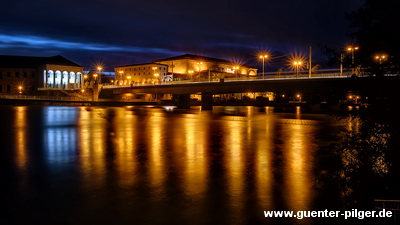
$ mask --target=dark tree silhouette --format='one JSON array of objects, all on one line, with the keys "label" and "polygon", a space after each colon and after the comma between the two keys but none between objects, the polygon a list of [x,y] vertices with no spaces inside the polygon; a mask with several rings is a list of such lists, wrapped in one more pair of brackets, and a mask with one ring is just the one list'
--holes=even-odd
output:
[{"label": "dark tree silhouette", "polygon": [[[400,0],[366,0],[365,4],[357,10],[347,15],[351,27],[356,28],[356,31],[352,34],[356,39],[360,49],[358,56],[360,61],[364,66],[368,66],[371,68],[383,67],[393,73],[398,73],[400,65],[400,31],[399,27],[400,21]],[[379,62],[373,57],[377,54],[387,54],[388,58],[379,67]]]}]

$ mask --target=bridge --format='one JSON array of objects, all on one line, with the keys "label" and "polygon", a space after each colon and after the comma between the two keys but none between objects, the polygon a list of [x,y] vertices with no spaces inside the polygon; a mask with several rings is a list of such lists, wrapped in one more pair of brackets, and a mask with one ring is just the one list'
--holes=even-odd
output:
[{"label": "bridge", "polygon": [[366,76],[358,77],[330,75],[325,75],[320,76],[306,77],[277,77],[262,79],[226,79],[218,81],[197,81],[175,82],[153,85],[115,86],[104,86],[101,95],[103,98],[119,96],[126,94],[150,94],[154,95],[167,94],[175,95],[178,102],[178,106],[187,107],[191,94],[200,94],[202,97],[202,105],[206,108],[212,106],[212,96],[218,94],[237,93],[260,92],[272,92],[276,95],[284,95],[291,96],[297,93],[302,94],[304,100],[313,101],[319,97],[328,98],[335,96],[335,100],[345,98],[348,92],[360,94],[366,99],[370,98],[373,99],[383,96],[388,97],[397,95],[397,89],[400,83],[400,77],[396,75],[387,75],[383,77],[376,77]]}]

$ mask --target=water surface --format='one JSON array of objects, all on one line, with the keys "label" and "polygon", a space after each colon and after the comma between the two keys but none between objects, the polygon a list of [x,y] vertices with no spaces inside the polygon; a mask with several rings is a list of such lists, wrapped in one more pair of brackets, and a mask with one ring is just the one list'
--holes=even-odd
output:
[{"label": "water surface", "polygon": [[[200,107],[184,111],[150,107],[103,107],[29,106],[2,106],[0,110],[1,171],[2,195],[0,199],[4,207],[0,213],[1,224],[319,224],[322,220],[304,219],[264,218],[263,210],[330,210],[373,209],[373,200],[377,198],[394,198],[397,187],[395,181],[398,174],[398,160],[390,157],[393,153],[390,147],[391,134],[387,126],[374,123],[368,132],[364,132],[366,122],[357,116],[349,115],[340,117],[322,114],[303,114],[300,108],[287,113],[277,112],[272,107],[214,107],[214,111],[200,111]],[[359,220],[346,221],[330,219],[323,221],[326,225],[347,222],[354,224]]]}]

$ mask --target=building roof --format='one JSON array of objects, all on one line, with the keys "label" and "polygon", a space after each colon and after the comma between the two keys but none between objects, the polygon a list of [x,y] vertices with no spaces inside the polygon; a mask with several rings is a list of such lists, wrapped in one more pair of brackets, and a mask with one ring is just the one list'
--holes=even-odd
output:
[{"label": "building roof", "polygon": [[0,55],[0,68],[32,68],[34,69],[41,65],[51,64],[54,65],[72,66],[79,67],[83,67],[69,60],[64,57],[59,55],[48,57],[44,57],[24,56],[4,55]]},{"label": "building roof", "polygon": [[227,60],[215,58],[203,56],[191,54],[186,54],[177,56],[174,57],[166,58],[158,60],[153,61],[153,62],[168,61],[176,60],[187,59],[197,60],[206,61],[210,61],[224,63],[234,63],[232,62]]},{"label": "building roof", "polygon": [[[185,55],[173,56],[175,57],[166,58],[158,60],[152,61],[155,62],[170,61],[177,60],[188,59],[202,61],[209,61],[214,62],[232,64],[236,64],[233,62],[228,60],[216,58],[204,56],[197,55],[191,54],[183,54]],[[240,63],[238,63],[246,67],[253,68],[253,66],[248,65]]]},{"label": "building roof", "polygon": [[152,62],[150,63],[134,64],[124,65],[120,66],[116,66],[115,68],[124,67],[134,66],[138,66],[153,65],[157,65],[166,66],[168,65]]}]

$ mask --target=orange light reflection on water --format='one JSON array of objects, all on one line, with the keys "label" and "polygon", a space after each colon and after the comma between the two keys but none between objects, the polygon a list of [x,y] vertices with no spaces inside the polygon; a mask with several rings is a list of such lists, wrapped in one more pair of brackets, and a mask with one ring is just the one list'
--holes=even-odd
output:
[{"label": "orange light reflection on water", "polygon": [[94,188],[98,188],[104,185],[105,181],[105,177],[107,173],[106,169],[105,154],[105,144],[104,142],[107,138],[105,129],[107,120],[102,117],[103,113],[102,109],[94,108],[80,108],[79,127],[79,131],[78,131],[80,138],[79,142],[81,151],[80,156],[80,162],[82,170],[82,174],[85,186],[90,189]]},{"label": "orange light reflection on water", "polygon": [[[207,170],[206,153],[205,149],[207,145],[206,131],[207,131],[207,115],[202,115],[201,118],[186,117],[181,119],[180,125],[175,130],[175,137],[184,137],[180,143],[180,146],[176,146],[184,156],[184,157],[181,161],[184,171],[183,176],[184,182],[184,192],[189,198],[198,200],[203,195],[207,185]],[[179,138],[175,140],[181,139]]]},{"label": "orange light reflection on water", "polygon": [[260,130],[255,135],[255,140],[257,140],[256,147],[256,164],[255,168],[256,180],[256,189],[259,203],[259,207],[264,210],[273,210],[273,197],[272,193],[273,179],[273,167],[272,163],[273,151],[274,151],[272,143],[273,143],[273,120],[271,115],[267,115],[265,120],[261,121],[257,121],[257,123],[260,123]]},{"label": "orange light reflection on water", "polygon": [[313,141],[313,137],[308,135],[313,134],[313,126],[298,124],[286,124],[286,132],[287,138],[283,152],[286,163],[287,162],[285,170],[286,183],[287,203],[290,210],[306,210],[310,209],[312,182],[313,184],[312,171],[313,166],[312,161],[312,155],[314,150],[312,146]]},{"label": "orange light reflection on water", "polygon": [[227,169],[227,176],[228,192],[230,199],[230,205],[232,213],[232,221],[239,221],[243,219],[243,207],[245,207],[244,200],[244,185],[245,177],[243,152],[244,150],[243,148],[244,134],[246,134],[247,128],[245,121],[234,121],[226,120],[223,125],[225,129],[226,138],[224,139],[226,148],[226,161],[224,162]]},{"label": "orange light reflection on water", "polygon": [[152,115],[149,119],[147,124],[149,131],[148,133],[143,133],[141,138],[145,138],[149,144],[149,153],[148,151],[149,163],[148,167],[149,173],[149,184],[152,192],[151,197],[157,200],[164,198],[165,192],[165,180],[167,175],[169,171],[165,170],[165,157],[164,153],[165,147],[165,137],[166,133],[164,129],[165,118],[159,113],[157,113]]},{"label": "orange light reflection on water", "polygon": [[19,106],[14,108],[15,109],[14,114],[15,112],[15,126],[14,130],[15,134],[16,158],[16,165],[17,163],[19,169],[22,171],[26,168],[27,160],[27,150],[26,145],[27,147],[27,143],[26,137],[27,139],[26,118],[26,107]]}]

